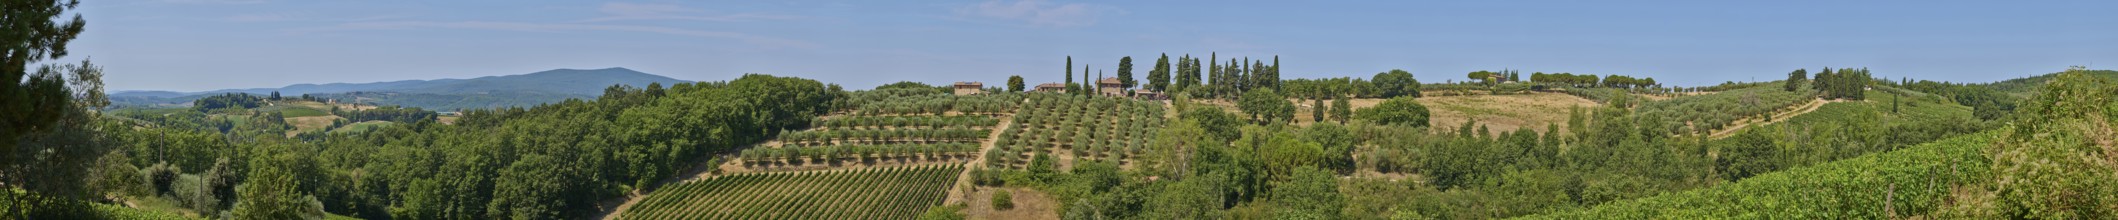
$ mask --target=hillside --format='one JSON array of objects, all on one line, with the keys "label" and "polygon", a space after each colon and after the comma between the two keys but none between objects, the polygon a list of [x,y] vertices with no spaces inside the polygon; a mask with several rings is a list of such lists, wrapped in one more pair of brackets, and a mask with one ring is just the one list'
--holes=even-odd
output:
[{"label": "hillside", "polygon": [[1790,219],[1876,219],[1923,215],[1946,203],[1957,188],[1989,181],[1992,176],[1987,166],[1992,162],[1980,151],[1995,140],[1997,131],[1958,137],[1892,152],[1875,154],[1780,172],[1771,173],[1716,187],[1626,201],[1614,202],[1579,211],[1563,212],[1526,217],[1530,219],[1700,219],[1733,218]]},{"label": "hillside", "polygon": [[[2050,73],[2028,77],[2012,79],[1992,83],[1978,84],[2020,98],[2025,98],[2029,96],[2040,86],[2056,78],[2061,73]],[[2107,79],[2118,79],[2118,71],[2110,70],[2089,70],[2081,72],[2091,76]]]}]

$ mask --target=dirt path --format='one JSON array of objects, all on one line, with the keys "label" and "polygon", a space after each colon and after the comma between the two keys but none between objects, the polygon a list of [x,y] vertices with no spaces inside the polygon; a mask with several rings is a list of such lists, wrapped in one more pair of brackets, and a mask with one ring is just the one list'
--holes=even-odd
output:
[{"label": "dirt path", "polygon": [[958,202],[967,201],[965,197],[969,193],[964,190],[973,185],[970,175],[973,170],[972,168],[984,166],[985,156],[987,152],[996,147],[997,139],[1008,129],[1012,126],[1012,116],[999,116],[1000,123],[996,125],[987,138],[981,141],[979,150],[972,155],[972,159],[964,165],[966,168],[959,175],[955,184],[949,188],[949,194],[946,196],[943,204],[953,204]]},{"label": "dirt path", "polygon": [[1783,121],[1799,115],[1810,113],[1829,103],[1840,102],[1844,100],[1827,100],[1819,98],[1805,104],[1791,107],[1791,109],[1779,111],[1769,116],[1776,120],[1767,121],[1753,117],[1741,119],[1729,126],[1711,133],[1709,137],[1713,139],[1725,138],[1733,135],[1738,131],[1751,126],[1761,126],[1770,124],[1774,122]]}]

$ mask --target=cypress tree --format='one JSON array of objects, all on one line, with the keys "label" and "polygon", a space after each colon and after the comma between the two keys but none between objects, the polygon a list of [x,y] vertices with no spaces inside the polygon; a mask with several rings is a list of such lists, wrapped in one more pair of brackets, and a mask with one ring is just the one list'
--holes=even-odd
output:
[{"label": "cypress tree", "polygon": [[1073,84],[1073,78],[1071,74],[1073,69],[1071,63],[1071,56],[1067,56],[1066,61],[1067,68],[1065,74],[1065,79],[1064,83],[1069,84]]},{"label": "cypress tree", "polygon": [[1213,53],[1210,53],[1210,58],[1209,56],[1208,62],[1217,62],[1214,64],[1209,64],[1210,71],[1206,73],[1211,75],[1209,81],[1212,85],[1219,86],[1224,85],[1224,78],[1221,72],[1219,62],[1217,59],[1217,52]]},{"label": "cypress tree", "polygon": [[1148,83],[1145,87],[1152,91],[1164,91],[1168,88],[1170,79],[1170,64],[1168,59],[1169,57],[1165,53],[1160,55],[1149,74],[1147,78]]},{"label": "cypress tree", "polygon": [[1256,86],[1256,82],[1252,82],[1252,78],[1256,78],[1256,68],[1252,68],[1250,65],[1250,57],[1243,57],[1243,61],[1240,63],[1235,63],[1235,68],[1242,71],[1236,73],[1242,76],[1235,76],[1235,78],[1243,78],[1243,80],[1237,80],[1239,85],[1243,85],[1243,89],[1240,91],[1250,91],[1250,89],[1259,89]]},{"label": "cypress tree", "polygon": [[1312,112],[1312,116],[1313,122],[1320,122],[1324,121],[1325,117],[1325,112],[1328,111],[1328,108],[1320,97],[1319,99],[1313,99],[1313,103],[1311,108]]},{"label": "cypress tree", "polygon": [[1137,83],[1132,76],[1132,58],[1129,56],[1125,56],[1121,58],[1118,69],[1117,75],[1116,75],[1119,80],[1122,87],[1128,89],[1132,88],[1137,85]]}]

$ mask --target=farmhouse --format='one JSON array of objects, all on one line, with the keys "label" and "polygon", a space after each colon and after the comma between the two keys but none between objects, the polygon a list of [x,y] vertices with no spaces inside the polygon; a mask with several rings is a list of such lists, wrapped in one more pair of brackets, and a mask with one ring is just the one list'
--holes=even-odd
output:
[{"label": "farmhouse", "polygon": [[1132,93],[1132,97],[1145,100],[1168,100],[1169,98],[1166,94],[1162,93],[1143,90],[1137,90]]},{"label": "farmhouse", "polygon": [[953,86],[955,95],[973,95],[981,93],[983,88],[983,84],[979,82],[957,82],[953,84]]},{"label": "farmhouse", "polygon": [[1107,96],[1125,96],[1125,90],[1121,81],[1116,78],[1112,77],[1110,78],[1104,78],[1097,81],[1098,92]]},{"label": "farmhouse", "polygon": [[1065,92],[1066,86],[1062,84],[1058,83],[1045,83],[1037,85],[1034,89],[1034,91],[1041,92]]}]

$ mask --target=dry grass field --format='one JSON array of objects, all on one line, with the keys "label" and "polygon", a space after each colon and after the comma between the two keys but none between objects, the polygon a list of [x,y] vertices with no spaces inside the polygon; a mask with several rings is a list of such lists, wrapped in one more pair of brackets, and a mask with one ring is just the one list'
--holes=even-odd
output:
[{"label": "dry grass field", "polygon": [[[1593,101],[1574,96],[1558,93],[1531,93],[1512,95],[1476,95],[1429,97],[1417,98],[1419,102],[1427,107],[1432,112],[1431,123],[1434,127],[1453,128],[1473,119],[1495,131],[1512,131],[1520,127],[1527,127],[1540,132],[1545,132],[1547,124],[1556,124],[1565,132],[1569,109],[1573,107],[1594,107],[1600,105]],[[1290,99],[1297,108],[1295,115],[1296,125],[1306,125],[1313,121],[1312,107],[1313,101],[1309,100]],[[1201,102],[1235,113],[1242,112],[1229,100],[1207,100]],[[1356,110],[1377,105],[1385,99],[1354,99],[1348,102]]]}]

